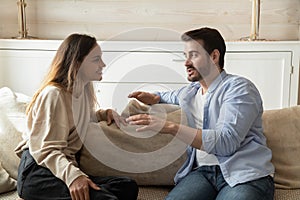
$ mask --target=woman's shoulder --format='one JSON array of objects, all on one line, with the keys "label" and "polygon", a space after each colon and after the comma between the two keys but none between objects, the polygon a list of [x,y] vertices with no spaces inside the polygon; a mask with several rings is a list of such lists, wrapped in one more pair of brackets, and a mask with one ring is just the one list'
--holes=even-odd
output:
[{"label": "woman's shoulder", "polygon": [[47,85],[41,92],[40,94],[50,96],[56,96],[65,95],[69,93],[70,92],[68,92],[64,89],[61,87],[60,87],[53,85]]},{"label": "woman's shoulder", "polygon": [[43,97],[49,97],[54,96],[52,97],[59,96],[60,96],[62,92],[61,88],[57,87],[58,86],[49,85],[47,86],[41,91],[39,96],[42,98]]},{"label": "woman's shoulder", "polygon": [[51,100],[58,99],[65,99],[67,95],[68,96],[69,96],[69,92],[68,92],[64,89],[60,87],[53,85],[49,85],[47,86],[40,92],[39,97],[41,99],[50,99],[48,100],[53,99]]}]

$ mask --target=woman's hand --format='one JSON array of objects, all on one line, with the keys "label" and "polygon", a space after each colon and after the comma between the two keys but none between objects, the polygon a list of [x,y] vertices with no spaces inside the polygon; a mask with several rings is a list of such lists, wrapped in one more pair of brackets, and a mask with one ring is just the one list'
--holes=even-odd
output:
[{"label": "woman's hand", "polygon": [[127,125],[124,117],[120,116],[117,112],[111,109],[107,109],[106,112],[107,125],[111,125],[114,121],[116,123],[117,127],[119,127],[120,129],[121,124],[126,126]]},{"label": "woman's hand", "polygon": [[89,191],[90,187],[93,189],[98,190],[102,189],[99,187],[87,177],[82,175],[82,176],[77,177],[71,184],[69,188],[72,200],[88,200],[90,199],[89,195]]}]

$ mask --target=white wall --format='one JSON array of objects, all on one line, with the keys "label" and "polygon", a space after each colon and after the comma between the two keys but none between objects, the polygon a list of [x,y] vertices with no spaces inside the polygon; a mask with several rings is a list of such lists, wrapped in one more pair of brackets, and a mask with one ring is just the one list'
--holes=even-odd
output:
[{"label": "white wall", "polygon": [[[227,41],[234,40],[238,40],[242,37],[249,36],[250,32],[251,10],[252,0],[201,0],[195,1],[175,0],[113,0],[109,1],[105,0],[26,0],[27,27],[29,30],[29,35],[36,36],[43,39],[62,39],[72,32],[82,32],[95,35],[100,40],[177,40],[180,34],[187,30],[204,26],[209,26],[214,27],[220,30]],[[271,40],[300,40],[300,0],[261,0],[261,9],[260,38]],[[0,38],[10,38],[18,35],[17,0],[1,0],[0,9]],[[167,29],[173,31],[163,31],[158,29],[154,29],[141,31],[132,31],[132,30],[146,27],[157,27],[161,29]],[[123,34],[129,30],[130,34]]]}]

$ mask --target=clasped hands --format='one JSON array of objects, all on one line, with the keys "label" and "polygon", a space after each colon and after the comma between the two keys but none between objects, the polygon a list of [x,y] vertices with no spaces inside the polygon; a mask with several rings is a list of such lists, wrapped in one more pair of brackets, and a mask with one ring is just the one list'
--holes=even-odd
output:
[{"label": "clasped hands", "polygon": [[[130,117],[126,118],[126,122],[132,125],[144,125],[136,129],[137,132],[142,131],[149,131],[147,130],[156,131],[162,133],[172,133],[172,130],[175,124],[172,122],[166,120],[166,119],[150,114],[135,114],[137,115],[128,116]],[[146,92],[137,91],[132,93],[127,96],[130,98],[134,98],[144,103],[144,104],[151,105],[159,103],[160,99],[161,98],[157,95]]]},{"label": "clasped hands", "polygon": [[[143,125],[136,129],[137,132],[144,131],[149,131],[147,130],[155,131],[163,133],[169,133],[170,130],[169,130],[172,125],[172,122],[167,121],[164,119],[154,115],[146,114],[138,114],[130,116],[126,118],[124,116],[120,116],[117,112],[111,109],[106,110],[107,123],[108,125],[113,124],[111,123],[115,122],[117,127],[121,128],[121,124],[126,126],[127,124],[134,125]],[[134,98],[146,104],[151,105],[158,103],[160,99],[159,96],[146,92],[142,92],[138,91],[132,93],[127,96],[130,98]]]},{"label": "clasped hands", "polygon": [[127,126],[127,124],[134,125],[144,125],[136,129],[137,132],[144,131],[152,130],[153,131],[158,131],[162,133],[166,131],[166,125],[171,122],[169,122],[164,119],[161,118],[154,115],[146,114],[138,114],[130,116],[126,118],[122,116],[121,116],[115,111],[111,109],[107,109],[107,125],[111,125],[114,122],[119,129],[122,125]]}]

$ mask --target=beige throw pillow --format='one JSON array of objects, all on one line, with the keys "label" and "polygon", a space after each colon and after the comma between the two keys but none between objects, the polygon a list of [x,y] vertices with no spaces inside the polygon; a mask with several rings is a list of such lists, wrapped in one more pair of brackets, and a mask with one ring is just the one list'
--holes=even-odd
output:
[{"label": "beige throw pillow", "polygon": [[[150,137],[134,137],[134,134],[143,134],[135,132],[136,126],[130,126],[126,127],[126,131],[121,130],[114,125],[107,126],[106,122],[102,121],[99,124],[105,135],[112,144],[125,151],[144,155],[148,153],[153,153],[154,157],[144,161],[141,155],[141,159],[132,159],[128,158],[124,163],[118,160],[117,155],[103,146],[101,149],[101,153],[106,154],[112,159],[112,162],[118,162],[119,169],[108,166],[94,157],[88,150],[87,148],[84,148],[81,153],[80,162],[81,169],[89,175],[100,176],[127,176],[136,180],[139,185],[174,185],[173,179],[176,172],[182,165],[186,158],[185,148],[181,155],[175,155],[176,151],[168,151],[167,149],[165,154],[163,149],[160,153],[155,153],[162,149],[168,145],[175,149],[178,145],[182,145],[183,143],[170,135],[157,133]],[[158,104],[152,113],[165,113],[168,120],[169,120],[179,123],[186,124],[186,119],[181,109],[177,106],[163,104]],[[149,113],[150,106],[145,105],[133,100],[128,105],[121,115],[127,116],[139,113]],[[157,163],[158,169],[151,171],[140,172],[142,170],[144,162],[149,162],[153,163]],[[158,167],[164,161],[171,160],[176,157],[174,161],[161,168]],[[124,170],[119,170],[128,165],[128,163],[135,167],[130,168],[131,172]]]},{"label": "beige throw pillow", "polygon": [[276,188],[289,189],[293,189],[300,188],[300,122],[300,106],[296,106],[294,107],[275,110],[268,110],[264,112],[263,117],[263,122],[264,132],[267,138],[267,143],[269,147],[272,151],[273,156],[272,161],[275,167],[275,174],[274,179]]}]

